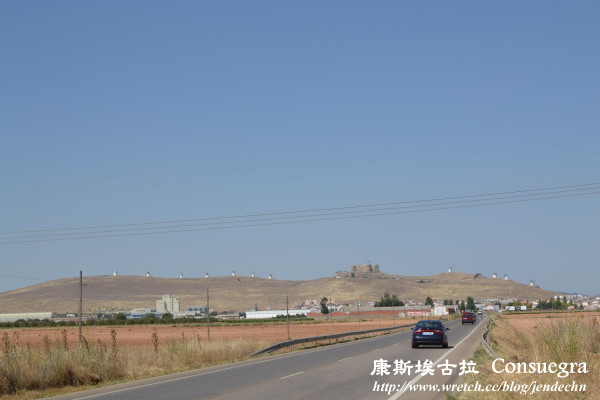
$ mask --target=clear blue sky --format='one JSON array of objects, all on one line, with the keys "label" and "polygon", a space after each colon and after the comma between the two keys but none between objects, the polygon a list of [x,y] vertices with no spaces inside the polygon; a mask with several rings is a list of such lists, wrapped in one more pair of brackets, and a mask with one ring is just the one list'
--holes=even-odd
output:
[{"label": "clear blue sky", "polygon": [[[161,234],[17,243],[10,241],[68,238],[55,229],[270,213],[450,197],[600,182],[600,5],[593,1],[464,2],[248,1],[209,2],[100,1],[4,2],[0,5],[0,269],[0,292],[47,280],[84,275],[127,274],[165,277],[242,274],[298,280],[325,277],[369,259],[387,273],[421,275],[443,272],[451,265],[459,272],[505,275],[524,284],[532,279],[544,289],[597,294],[599,290],[600,195],[596,195],[360,218]],[[49,232],[6,233],[45,230]]]}]

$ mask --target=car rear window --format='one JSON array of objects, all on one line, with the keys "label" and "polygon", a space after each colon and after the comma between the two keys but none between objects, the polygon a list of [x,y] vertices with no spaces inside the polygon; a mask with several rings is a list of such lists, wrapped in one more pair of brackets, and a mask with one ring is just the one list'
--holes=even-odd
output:
[{"label": "car rear window", "polygon": [[433,321],[431,322],[420,322],[416,325],[416,329],[441,329],[441,323]]}]

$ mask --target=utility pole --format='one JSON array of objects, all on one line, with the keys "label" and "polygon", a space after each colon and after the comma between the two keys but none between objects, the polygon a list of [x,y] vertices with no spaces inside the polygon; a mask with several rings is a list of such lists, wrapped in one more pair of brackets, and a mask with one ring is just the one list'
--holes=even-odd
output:
[{"label": "utility pole", "polygon": [[83,286],[82,279],[82,270],[80,270],[80,286],[79,295],[80,293],[79,300],[79,312],[78,310],[79,319],[78,323],[79,329],[79,336],[81,339],[82,335],[82,290]]},{"label": "utility pole", "polygon": [[290,333],[289,313],[289,296],[286,296],[286,316],[287,330],[287,334],[288,340],[291,340]]},{"label": "utility pole", "polygon": [[209,297],[209,289],[207,286],[207,317],[206,315],[207,330],[208,342],[210,342],[210,316]]},{"label": "utility pole", "polygon": [[357,310],[358,318],[358,328],[360,331],[360,304],[358,300],[357,301],[357,308],[358,312]]},{"label": "utility pole", "polygon": [[[332,305],[332,310],[329,311],[329,313],[331,321],[331,334],[335,333],[334,332],[334,328],[333,313],[333,307]],[[332,304],[332,302],[330,299],[330,304]],[[331,300],[331,297],[330,298]]]}]

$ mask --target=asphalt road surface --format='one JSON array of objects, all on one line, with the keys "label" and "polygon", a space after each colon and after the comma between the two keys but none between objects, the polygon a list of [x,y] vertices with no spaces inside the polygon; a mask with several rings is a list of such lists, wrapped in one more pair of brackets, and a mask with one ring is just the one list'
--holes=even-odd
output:
[{"label": "asphalt road surface", "polygon": [[[401,388],[409,382],[413,385],[459,383],[460,361],[468,361],[479,344],[487,321],[480,319],[475,325],[468,324],[462,325],[460,320],[448,322],[449,349],[429,346],[411,349],[411,331],[285,354],[258,358],[242,362],[138,381],[54,397],[58,400],[82,399],[113,400],[211,399],[226,400],[286,400],[305,399],[315,400],[344,399],[421,400],[446,398],[442,391],[429,389],[415,393]],[[416,366],[420,361],[423,367],[428,360],[432,362],[433,375],[416,373]],[[411,371],[402,373],[399,363],[409,361],[413,367]],[[444,370],[439,366],[447,361],[457,367]],[[377,363],[384,367],[376,369]],[[385,369],[390,375],[383,374]]]}]

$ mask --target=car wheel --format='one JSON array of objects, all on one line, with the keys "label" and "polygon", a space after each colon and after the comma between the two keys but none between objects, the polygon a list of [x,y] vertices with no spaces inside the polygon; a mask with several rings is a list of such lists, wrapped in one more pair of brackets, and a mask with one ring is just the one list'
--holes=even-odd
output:
[{"label": "car wheel", "polygon": [[412,342],[412,348],[418,348],[418,344],[414,342]]},{"label": "car wheel", "polygon": [[446,341],[442,344],[442,348],[448,348],[448,342]]}]

